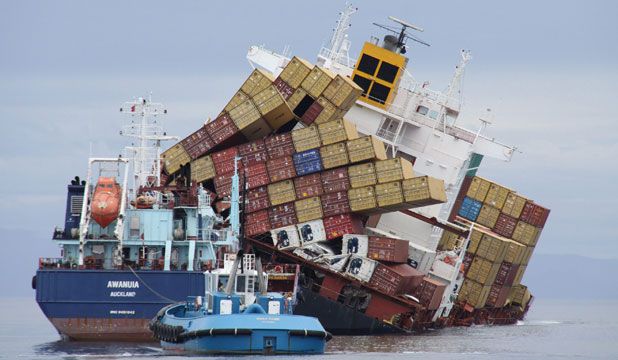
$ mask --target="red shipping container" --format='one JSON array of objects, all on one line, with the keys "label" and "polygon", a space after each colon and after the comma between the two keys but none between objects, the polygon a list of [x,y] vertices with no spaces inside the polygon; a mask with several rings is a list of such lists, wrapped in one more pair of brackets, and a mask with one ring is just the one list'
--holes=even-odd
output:
[{"label": "red shipping container", "polygon": [[311,125],[320,114],[322,112],[323,108],[317,101],[314,101],[301,117],[301,121],[306,125]]},{"label": "red shipping container", "polygon": [[392,265],[389,266],[381,263],[378,263],[369,282],[369,285],[387,294],[394,296],[403,293],[411,293],[411,291],[419,286],[423,280],[424,274],[417,270],[406,264]]},{"label": "red shipping container", "polygon": [[275,229],[283,227],[297,224],[297,219],[295,209],[294,202],[290,202],[272,207],[269,210],[269,220],[271,228]]},{"label": "red shipping container", "polygon": [[548,217],[550,210],[539,205],[531,201],[527,201],[522,211],[520,218],[522,221],[540,228],[544,227]]},{"label": "red shipping container", "polygon": [[343,167],[325,171],[321,172],[324,193],[330,193],[340,191],[346,191],[350,189],[350,185],[348,173],[347,168]]},{"label": "red shipping container", "polygon": [[251,213],[245,215],[244,224],[244,232],[246,236],[253,236],[265,233],[271,231],[270,225],[268,221],[269,217],[267,209]]},{"label": "red shipping container", "polygon": [[438,280],[432,279],[426,276],[418,287],[415,292],[415,296],[420,302],[423,306],[430,310],[435,310],[439,308],[446,286],[446,285]]},{"label": "red shipping container", "polygon": [[493,307],[502,307],[506,304],[511,288],[510,286],[503,286],[499,284],[494,284],[490,289],[487,301],[486,300],[486,305]]},{"label": "red shipping container", "polygon": [[286,156],[278,158],[267,161],[267,169],[269,177],[272,182],[276,182],[292,178],[296,176],[295,168],[292,156]]},{"label": "red shipping container", "polygon": [[284,98],[285,98],[286,101],[294,92],[294,88],[293,88],[280,78],[278,76],[273,83],[273,84]]},{"label": "red shipping container", "polygon": [[497,273],[495,281],[496,284],[507,286],[511,286],[513,283],[518,271],[519,266],[508,262],[502,262],[502,263]]},{"label": "red shipping container", "polygon": [[323,191],[320,173],[315,173],[309,175],[298,177],[294,179],[294,184],[296,195],[297,200],[322,195]]},{"label": "red shipping container", "polygon": [[346,234],[363,234],[363,226],[362,222],[358,216],[347,213],[349,214],[335,215],[337,216],[325,217],[323,220],[324,226],[326,233],[327,239],[330,240],[340,237]]},{"label": "red shipping container", "polygon": [[268,209],[270,206],[269,198],[267,188],[266,186],[262,186],[248,191],[246,197],[247,195],[247,201],[245,205],[245,213],[250,213],[261,210]]},{"label": "red shipping container", "polygon": [[192,159],[196,159],[205,154],[213,148],[215,144],[208,133],[208,131],[205,126],[204,126],[199,129],[181,141],[182,146],[183,146],[191,158]]},{"label": "red shipping container", "polygon": [[[215,172],[218,175],[234,173],[235,167],[235,159],[238,155],[238,151],[237,147],[232,147],[212,154],[213,166],[214,164]],[[239,174],[243,167],[241,160],[239,161],[237,163]]]},{"label": "red shipping container", "polygon": [[204,125],[214,143],[217,145],[227,142],[235,142],[237,138],[240,141],[243,137],[235,124],[228,114],[222,114],[214,120]]},{"label": "red shipping container", "polygon": [[258,163],[262,163],[267,161],[267,153],[265,144],[263,139],[259,139],[238,146],[238,154],[242,159],[243,164],[246,166],[250,166]]},{"label": "red shipping container", "polygon": [[[231,195],[231,191],[232,179],[233,173],[227,173],[229,174],[218,175],[214,178],[214,182],[215,190],[218,196],[218,197],[222,197]],[[239,190],[241,185],[244,181],[244,177],[240,173],[239,180]]]},{"label": "red shipping container", "polygon": [[518,220],[504,213],[500,213],[495,226],[493,227],[494,232],[507,238],[511,238],[515,229]]},{"label": "red shipping container", "polygon": [[265,138],[265,144],[269,159],[274,159],[286,156],[290,156],[294,154],[295,150],[291,133],[286,133],[278,134]]},{"label": "red shipping container", "polygon": [[370,236],[368,243],[368,258],[376,260],[397,263],[406,263],[408,258],[408,250],[409,244],[407,240],[389,238],[387,237]]},{"label": "red shipping container", "polygon": [[261,186],[268,185],[270,181],[265,163],[256,163],[256,164],[249,166],[245,168],[244,173],[246,177],[246,183],[248,189],[253,189]]},{"label": "red shipping container", "polygon": [[322,201],[323,216],[326,217],[344,214],[349,213],[350,209],[347,191],[338,191],[322,195],[321,199]]}]

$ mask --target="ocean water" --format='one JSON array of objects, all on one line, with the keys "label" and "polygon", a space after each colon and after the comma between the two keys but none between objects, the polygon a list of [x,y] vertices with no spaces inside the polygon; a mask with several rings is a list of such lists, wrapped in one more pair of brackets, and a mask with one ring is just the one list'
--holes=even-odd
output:
[{"label": "ocean water", "polygon": [[[467,328],[454,328],[439,330],[416,336],[346,336],[336,337],[328,343],[327,354],[313,358],[324,357],[330,359],[374,359],[378,357],[432,359],[520,359],[563,358],[586,359],[596,358],[618,359],[618,301],[609,302],[593,301],[561,301],[537,299],[526,320],[511,326],[475,326]],[[180,359],[183,355],[163,352],[156,344],[98,343],[82,343],[62,341],[39,309],[34,300],[30,299],[0,299],[0,359],[161,359]],[[280,356],[276,359],[286,359],[291,357]],[[248,358],[263,358],[256,356]]]}]

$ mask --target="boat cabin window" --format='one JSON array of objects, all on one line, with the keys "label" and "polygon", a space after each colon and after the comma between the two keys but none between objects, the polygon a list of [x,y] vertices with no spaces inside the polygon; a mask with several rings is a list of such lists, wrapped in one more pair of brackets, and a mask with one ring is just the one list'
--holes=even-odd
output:
[{"label": "boat cabin window", "polygon": [[436,120],[438,116],[438,112],[434,110],[430,110],[428,114],[429,117],[435,120]]},{"label": "boat cabin window", "polygon": [[429,111],[430,110],[426,107],[421,105],[419,105],[416,110],[416,112],[422,115],[427,115]]},{"label": "boat cabin window", "polygon": [[218,279],[217,286],[217,290],[220,291],[224,291],[228,281],[228,277],[224,276],[219,276]]}]

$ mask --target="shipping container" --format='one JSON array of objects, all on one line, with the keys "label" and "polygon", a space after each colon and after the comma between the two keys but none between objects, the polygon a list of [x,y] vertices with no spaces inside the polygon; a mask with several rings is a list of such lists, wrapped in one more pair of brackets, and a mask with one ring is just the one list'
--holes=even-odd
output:
[{"label": "shipping container", "polygon": [[511,238],[515,229],[518,220],[504,213],[500,213],[497,219],[495,226],[493,227],[493,231],[502,236],[507,238]]},{"label": "shipping container", "polygon": [[480,229],[479,227],[473,229],[470,235],[470,239],[468,245],[467,251],[473,254],[475,254],[482,239],[485,232]]},{"label": "shipping container", "polygon": [[271,230],[271,236],[273,243],[273,245],[279,249],[285,250],[286,249],[292,249],[303,246],[299,236],[296,226],[288,226],[280,228]]},{"label": "shipping container", "polygon": [[476,220],[477,223],[482,225],[488,228],[493,228],[495,225],[500,214],[500,210],[488,204],[483,204]]},{"label": "shipping container", "polygon": [[433,279],[429,277],[424,277],[422,282],[417,288],[414,293],[415,297],[419,300],[420,304],[429,310],[437,310],[441,304],[444,293],[446,288],[446,284],[441,281],[437,279]]},{"label": "shipping container", "polygon": [[444,230],[443,232],[440,240],[437,247],[438,250],[446,251],[450,251],[455,249],[460,243],[461,242],[460,237],[456,234],[449,231]]},{"label": "shipping container", "polygon": [[413,242],[408,242],[407,256],[408,258],[407,260],[408,264],[421,272],[425,274],[429,273],[429,272],[433,265],[436,258],[436,252],[417,244]]},{"label": "shipping container", "polygon": [[376,200],[379,207],[385,210],[393,211],[405,209],[409,207],[406,203],[404,199],[404,195],[402,190],[402,186],[400,181],[392,181],[394,182],[380,184],[376,185],[375,188]]},{"label": "shipping container", "polygon": [[512,239],[518,242],[527,246],[532,246],[536,245],[538,239],[540,234],[540,229],[523,221],[518,221],[512,236]]},{"label": "shipping container", "polygon": [[274,228],[279,228],[294,225],[298,223],[294,206],[293,202],[277,205],[272,207],[268,210],[270,227]]},{"label": "shipping container", "polygon": [[404,293],[410,293],[422,283],[424,276],[422,273],[406,264],[388,265],[378,263],[375,268],[368,285],[394,297],[395,296]]},{"label": "shipping container", "polygon": [[526,265],[520,265],[518,269],[517,273],[513,281],[513,285],[517,285],[521,284],[524,275],[527,267]]},{"label": "shipping container", "polygon": [[267,169],[269,177],[272,182],[276,182],[293,178],[297,175],[296,172],[292,156],[285,156],[283,157],[276,158],[267,161]]},{"label": "shipping container", "polygon": [[[270,184],[270,179],[268,175],[267,168],[265,163],[256,163],[256,164],[246,167],[244,171],[246,178],[246,185],[248,189],[252,189],[266,185]],[[242,190],[242,184],[241,187]]]},{"label": "shipping container", "polygon": [[317,101],[313,101],[309,107],[304,112],[300,118],[301,122],[306,125],[310,125],[314,123],[316,119],[324,109],[322,105]]},{"label": "shipping container", "polygon": [[254,212],[261,210],[268,209],[271,205],[269,200],[268,191],[266,186],[262,186],[257,188],[249,190],[247,193],[247,202],[244,208],[245,213],[249,213]]},{"label": "shipping container", "polygon": [[311,63],[305,60],[298,57],[293,57],[284,68],[278,77],[284,81],[290,86],[295,89],[301,86],[301,84],[314,67]]},{"label": "shipping container", "polygon": [[477,309],[483,308],[486,304],[490,289],[492,285],[483,285],[469,279],[465,279],[463,283],[461,289],[459,293],[458,300],[465,301],[469,305]]},{"label": "shipping container", "polygon": [[528,265],[533,253],[534,249],[535,248],[531,246],[527,246],[525,251],[524,252],[524,256],[522,260],[522,265]]},{"label": "shipping container", "polygon": [[478,283],[484,285],[491,285],[495,281],[499,268],[500,270],[501,263],[495,263],[485,259],[475,256],[466,274],[466,278],[473,280]]},{"label": "shipping container", "polygon": [[321,176],[324,193],[329,193],[341,191],[347,191],[350,187],[350,183],[348,175],[348,168],[336,168],[338,169],[327,170],[322,172]]},{"label": "shipping container", "polygon": [[307,175],[294,178],[294,185],[297,199],[303,199],[316,196],[320,196],[324,193],[321,180],[321,176],[318,172],[314,174]]},{"label": "shipping container", "polygon": [[283,133],[270,136],[265,139],[265,146],[268,153],[268,159],[274,159],[293,155],[295,151],[291,133]]},{"label": "shipping container", "polygon": [[269,184],[267,188],[268,188],[269,200],[272,206],[279,205],[285,203],[292,202],[296,200],[294,185],[292,180],[285,180]]},{"label": "shipping container", "polygon": [[317,126],[313,125],[305,128],[297,129],[292,131],[292,137],[294,145],[296,152],[301,152],[306,151],[312,149],[316,149],[321,146],[321,142]]},{"label": "shipping container", "polygon": [[313,197],[295,201],[295,207],[298,221],[302,223],[322,218],[322,207],[320,197],[316,196],[317,197]]},{"label": "shipping container", "polygon": [[321,219],[303,222],[299,219],[299,223],[297,225],[297,229],[299,233],[300,238],[303,243],[303,245],[309,243],[315,243],[327,240],[326,238],[326,234],[323,223]]},{"label": "shipping container", "polygon": [[202,156],[211,150],[215,145],[214,141],[211,138],[205,126],[202,126],[196,131],[184,139],[180,142],[183,147],[188,153],[192,160],[194,160]]},{"label": "shipping container", "polygon": [[245,215],[244,224],[244,231],[245,235],[249,237],[266,233],[271,230],[269,220],[268,210],[261,210],[256,212],[250,213]]},{"label": "shipping container", "polygon": [[506,286],[495,284],[490,288],[486,304],[486,305],[490,307],[501,308],[505,306],[508,300],[509,295],[511,290],[511,286]]},{"label": "shipping container", "polygon": [[500,209],[504,206],[506,199],[510,192],[510,190],[502,186],[495,183],[491,183],[488,192],[484,201],[484,203],[488,204],[495,208]]},{"label": "shipping container", "polygon": [[377,178],[378,183],[385,183],[395,181],[400,181],[406,179],[410,179],[414,177],[413,166],[409,161],[402,158],[397,157],[392,159],[376,161],[375,163],[375,167]]},{"label": "shipping container", "polygon": [[347,274],[363,282],[369,282],[372,276],[377,263],[376,261],[357,255],[352,255],[346,269],[346,274]]},{"label": "shipping container", "polygon": [[521,215],[520,220],[539,228],[543,228],[547,220],[550,210],[532,202],[533,201],[528,200],[524,206]]},{"label": "shipping container", "polygon": [[367,257],[375,260],[396,263],[406,263],[408,258],[408,245],[410,243],[406,240],[375,236],[370,236],[368,244],[368,253]]},{"label": "shipping container", "polygon": [[185,165],[191,161],[190,157],[182,145],[178,143],[167,150],[160,155],[163,161],[165,166],[165,170],[170,174],[177,172],[181,167]]},{"label": "shipping container", "polygon": [[275,86],[269,84],[269,86],[264,89],[255,96],[253,100],[262,118],[266,121],[271,128],[276,130],[294,119],[294,115],[292,111],[289,107],[283,95],[281,95]]},{"label": "shipping container", "polygon": [[517,285],[512,287],[509,295],[509,299],[512,304],[520,306],[522,311],[526,307],[532,296],[527,287],[523,285]]},{"label": "shipping container", "polygon": [[338,108],[328,100],[323,97],[318,97],[312,106],[318,105],[322,109],[314,120],[314,124],[322,124],[334,120],[342,118],[345,112],[345,111]]},{"label": "shipping container", "polygon": [[[230,173],[218,175],[213,179],[215,190],[219,198],[230,196],[231,194],[233,172]],[[244,177],[241,173],[239,176],[239,184],[244,184]]]},{"label": "shipping container", "polygon": [[526,198],[517,194],[513,190],[507,195],[504,206],[502,208],[502,212],[516,219],[518,219],[520,216],[524,206],[527,200]]},{"label": "shipping container", "polygon": [[[348,194],[346,190],[341,191],[333,192],[321,195],[323,216],[326,217],[344,214],[351,212],[349,203]],[[298,195],[298,187],[297,189],[297,197]]]},{"label": "shipping container", "polygon": [[241,86],[240,90],[246,94],[250,97],[253,97],[265,89],[270,86],[274,79],[271,74],[259,69],[255,69],[249,76]]},{"label": "shipping container", "polygon": [[343,119],[336,120],[325,122],[318,125],[319,134],[323,145],[328,145],[340,142],[343,142],[356,139],[359,137],[356,127],[356,125],[351,122]]},{"label": "shipping container", "polygon": [[242,142],[244,138],[237,127],[227,113],[223,113],[214,120],[209,122],[204,125],[213,141],[216,145],[229,144],[233,145],[237,143]]},{"label": "shipping container", "polygon": [[357,139],[348,141],[346,143],[350,160],[353,163],[369,160],[386,160],[387,158],[385,147],[383,142],[376,137],[372,136],[364,136]]},{"label": "shipping container", "polygon": [[292,87],[279,77],[272,83],[275,87],[283,97],[286,100],[288,100],[294,92],[294,88]]},{"label": "shipping container", "polygon": [[491,182],[481,177],[476,176],[473,177],[467,192],[466,196],[477,201],[482,202],[484,201],[490,188]]},{"label": "shipping container", "polygon": [[191,161],[191,180],[194,181],[201,182],[212,179],[216,176],[214,165],[210,155],[208,155]]},{"label": "shipping container", "polygon": [[229,116],[234,122],[238,129],[242,131],[244,129],[261,119],[261,116],[255,104],[251,100],[247,100],[234,108],[229,111]]},{"label": "shipping container", "polygon": [[526,250],[526,246],[511,240],[504,239],[503,241],[505,244],[505,252],[504,261],[516,264],[520,264],[523,260],[525,255]]},{"label": "shipping container", "polygon": [[340,237],[346,234],[355,234],[362,233],[364,229],[362,222],[359,217],[349,213],[345,214],[328,217],[323,218],[324,228],[325,226],[326,235],[328,240],[332,240]]},{"label": "shipping container", "polygon": [[303,88],[299,88],[294,91],[294,93],[288,98],[287,103],[288,105],[293,112],[296,117],[301,118],[305,113],[311,106],[316,100],[309,95]]},{"label": "shipping container", "polygon": [[368,251],[368,246],[369,236],[365,235],[357,234],[345,234],[342,238],[342,254],[355,254],[360,256],[367,257]]},{"label": "shipping container", "polygon": [[336,143],[326,146],[322,146],[319,151],[322,159],[322,163],[325,169],[330,169],[347,165],[349,162],[347,151],[345,143]]},{"label": "shipping container", "polygon": [[229,174],[234,173],[236,165],[240,173],[243,167],[243,165],[241,161],[236,162],[236,157],[238,157],[238,147],[231,147],[224,150],[219,151],[211,155],[215,170],[217,175]]},{"label": "shipping container", "polygon": [[447,200],[443,180],[427,176],[421,176],[408,179],[402,180],[402,186],[405,202],[411,207],[418,207],[432,205],[446,202]]},{"label": "shipping container", "polygon": [[500,264],[494,283],[504,286],[512,286],[516,277],[520,265],[512,263],[505,261]]},{"label": "shipping container", "polygon": [[507,242],[505,240],[494,234],[491,235],[486,233],[483,236],[479,244],[475,255],[483,258],[493,262],[502,262],[505,256],[507,246]]},{"label": "shipping container", "polygon": [[253,141],[242,144],[237,146],[238,152],[238,156],[240,156],[244,165],[247,166],[253,165],[257,163],[262,163],[267,161],[268,157],[265,143],[263,139],[258,139]]},{"label": "shipping container", "polygon": [[481,202],[466,196],[463,200],[462,204],[458,213],[458,215],[471,221],[476,221],[480,212],[482,206],[483,206]]},{"label": "shipping container", "polygon": [[293,160],[296,173],[299,176],[301,176],[319,172],[322,170],[322,162],[319,149],[312,149],[306,151],[295,153],[293,156]]},{"label": "shipping container", "polygon": [[250,97],[241,90],[239,90],[234,94],[230,100],[226,105],[224,108],[224,112],[228,112],[243,103],[250,99]]},{"label": "shipping container", "polygon": [[349,166],[348,170],[351,188],[356,188],[375,185],[377,184],[377,176],[374,163],[369,162],[371,163],[367,163]]},{"label": "shipping container", "polygon": [[335,74],[329,70],[319,66],[314,66],[309,73],[305,78],[301,84],[301,87],[310,95],[314,98],[318,98],[328,86],[333,79],[335,78]]},{"label": "shipping container", "polygon": [[323,96],[339,108],[345,111],[349,110],[354,103],[360,96],[362,93],[362,89],[348,77],[340,75],[336,75],[327,88],[323,91]]},{"label": "shipping container", "polygon": [[375,188],[372,186],[366,186],[368,187],[355,188],[348,190],[348,196],[350,204],[350,208],[352,212],[363,212],[367,213],[372,212],[376,212],[377,208],[377,203],[375,193]]}]

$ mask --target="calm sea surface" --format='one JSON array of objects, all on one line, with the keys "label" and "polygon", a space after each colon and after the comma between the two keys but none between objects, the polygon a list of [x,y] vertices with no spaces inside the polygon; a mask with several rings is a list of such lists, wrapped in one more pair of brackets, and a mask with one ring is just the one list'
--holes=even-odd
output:
[{"label": "calm sea surface", "polygon": [[[328,345],[326,359],[375,359],[381,357],[436,359],[470,359],[485,358],[489,359],[516,358],[538,359],[545,358],[601,358],[618,359],[618,302],[579,302],[537,300],[526,321],[514,326],[479,326],[441,330],[417,336],[335,337]],[[150,359],[178,359],[183,357],[165,353],[155,344],[81,343],[59,341],[58,335],[43,315],[33,299],[0,299],[0,359]],[[276,359],[289,358],[281,356]]]}]

